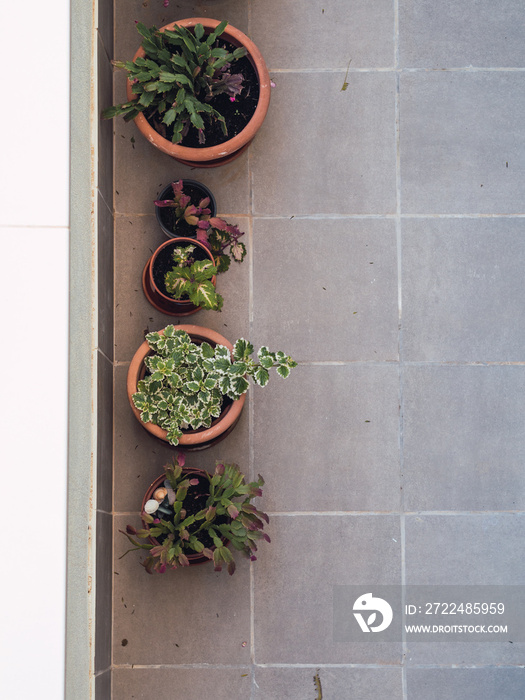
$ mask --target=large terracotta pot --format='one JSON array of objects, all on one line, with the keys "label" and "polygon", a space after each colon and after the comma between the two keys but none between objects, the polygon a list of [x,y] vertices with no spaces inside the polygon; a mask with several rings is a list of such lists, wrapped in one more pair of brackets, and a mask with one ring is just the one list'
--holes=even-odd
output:
[{"label": "large terracotta pot", "polygon": [[[211,427],[185,431],[180,439],[177,447],[187,450],[196,450],[205,449],[221,441],[232,431],[239,419],[246,399],[246,393],[226,407],[219,417],[213,421]],[[153,423],[143,423],[140,418],[140,412],[133,404],[132,395],[137,392],[137,383],[144,376],[145,370],[144,359],[151,351],[146,339],[135,354],[130,364],[127,379],[127,392],[130,405],[135,416],[142,426],[152,435],[167,443],[166,431]],[[206,341],[213,346],[218,344],[223,345],[233,352],[233,346],[226,338],[211,329],[194,325],[181,325],[176,328],[187,332],[195,343]]]},{"label": "large terracotta pot", "polygon": [[[263,58],[257,47],[244,33],[229,24],[220,37],[237,47],[244,46],[247,50],[247,56],[253,65],[258,76],[260,93],[258,103],[254,114],[251,120],[241,132],[224,143],[212,147],[196,148],[185,147],[171,142],[163,137],[151,127],[144,115],[140,113],[134,120],[141,133],[157,148],[182,163],[195,167],[215,167],[229,162],[240,155],[248,146],[261,126],[267,113],[270,100],[271,85],[269,73]],[[176,21],[164,26],[160,30],[171,30],[177,25],[188,28],[192,28],[199,23],[209,32],[213,31],[221,22],[208,18],[189,18]],[[135,98],[132,88],[132,83],[128,79],[127,86],[127,97],[129,101]],[[141,46],[134,56],[133,61],[140,57],[145,57],[145,51]]]},{"label": "large terracotta pot", "polygon": [[[143,513],[146,502],[151,499],[157,488],[161,487],[166,479],[166,475],[164,474],[156,478],[147,490],[142,502],[141,509],[141,514]],[[190,566],[201,564],[212,561],[203,555],[195,552],[196,553],[185,553],[189,562]],[[194,475],[208,478],[208,473],[205,471],[197,468],[183,467],[182,472],[189,477]],[[150,536],[148,539],[151,544],[158,545],[159,543],[157,539]],[[145,521],[141,521],[145,529],[149,529],[150,526]],[[214,547],[210,547],[213,552]]]},{"label": "large terracotta pot", "polygon": [[[200,307],[194,305],[190,300],[175,300],[167,294],[156,273],[156,265],[160,262],[169,254],[169,250],[179,246],[193,245],[202,250],[205,255],[215,264],[214,258],[209,249],[195,239],[179,237],[180,238],[172,238],[160,245],[147,262],[144,268],[142,276],[142,283],[145,296],[154,308],[170,316],[187,316],[199,311]],[[215,287],[217,276],[213,276],[211,281]]]}]

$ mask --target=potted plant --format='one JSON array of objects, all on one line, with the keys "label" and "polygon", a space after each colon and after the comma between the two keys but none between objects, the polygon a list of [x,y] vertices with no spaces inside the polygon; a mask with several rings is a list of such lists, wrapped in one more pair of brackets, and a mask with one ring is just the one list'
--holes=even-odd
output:
[{"label": "potted plant", "polygon": [[246,255],[246,246],[238,240],[245,234],[235,225],[231,224],[219,217],[214,216],[209,208],[208,198],[199,201],[197,205],[193,204],[185,189],[185,181],[180,180],[171,184],[173,198],[154,201],[157,211],[164,211],[171,212],[171,216],[165,215],[157,215],[158,220],[162,219],[161,228],[171,237],[177,237],[181,235],[179,227],[183,226],[188,238],[194,238],[210,250],[216,262],[218,273],[228,270],[231,260],[241,263]]},{"label": "potted plant", "polygon": [[165,473],[157,478],[149,488],[143,500],[141,514],[144,529],[138,530],[129,524],[123,532],[134,547],[127,552],[141,549],[150,553],[141,563],[150,575],[154,572],[163,573],[168,569],[200,564],[213,559],[216,571],[221,571],[224,563],[230,575],[234,573],[236,565],[228,543],[251,560],[256,560],[257,541],[263,539],[270,541],[269,536],[263,532],[264,522],[269,523],[268,516],[250,503],[254,498],[262,495],[264,481],[260,475],[257,481],[247,484],[237,465],[217,462],[213,476],[204,470],[184,467],[184,455],[179,453],[176,461],[164,467]]},{"label": "potted plant", "polygon": [[241,414],[250,380],[263,387],[269,382],[269,371],[273,366],[281,377],[286,378],[297,363],[283,352],[272,353],[264,346],[257,353],[258,361],[252,360],[253,346],[242,338],[233,345],[216,331],[198,326],[168,326],[160,331],[149,333],[130,363],[127,381],[128,398],[135,416],[151,434],[173,445],[180,445],[187,449],[203,449],[221,440],[233,429]]},{"label": "potted plant", "polygon": [[168,315],[179,316],[186,316],[194,313],[201,308],[220,311],[223,303],[223,298],[215,290],[217,269],[213,256],[207,247],[195,240],[180,237],[168,240],[160,246],[148,260],[143,271],[142,282],[145,295],[149,302],[158,310]]},{"label": "potted plant", "polygon": [[200,182],[190,179],[184,179],[171,183],[164,188],[155,202],[155,210],[157,221],[159,225],[168,238],[177,237],[194,237],[196,233],[195,228],[195,221],[192,217],[197,217],[197,223],[206,216],[215,217],[217,212],[216,200],[211,190]]},{"label": "potted plant", "polygon": [[194,167],[214,167],[231,161],[245,150],[262,124],[269,105],[271,85],[268,71],[259,50],[247,36],[227,23],[207,18],[189,18],[168,24],[159,30],[155,27],[149,29],[139,22],[136,27],[143,38],[142,44],[131,62],[113,62],[117,67],[126,69],[128,75],[127,92],[128,101],[104,110],[102,116],[109,119],[122,114],[127,121],[133,119],[144,136],[159,149],[181,162]]}]

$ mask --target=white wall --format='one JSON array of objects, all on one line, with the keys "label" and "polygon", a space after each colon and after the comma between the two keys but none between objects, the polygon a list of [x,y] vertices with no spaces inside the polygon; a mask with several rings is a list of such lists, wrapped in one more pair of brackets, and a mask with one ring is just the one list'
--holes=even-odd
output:
[{"label": "white wall", "polygon": [[0,212],[1,261],[0,290],[2,341],[0,345],[1,389],[0,492],[2,500],[2,572],[0,583],[0,698],[58,700],[63,697],[64,659],[66,533],[67,367],[68,308],[69,172],[69,4],[68,0],[3,2],[0,17],[3,31],[4,83],[1,123]]}]

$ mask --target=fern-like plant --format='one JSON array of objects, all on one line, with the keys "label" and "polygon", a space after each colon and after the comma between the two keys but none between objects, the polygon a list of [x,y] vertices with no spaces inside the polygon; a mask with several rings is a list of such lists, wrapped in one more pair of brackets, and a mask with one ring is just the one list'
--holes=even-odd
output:
[{"label": "fern-like plant", "polygon": [[209,258],[202,260],[197,260],[192,256],[196,246],[190,245],[185,247],[178,247],[174,249],[172,254],[175,265],[165,276],[165,285],[167,293],[177,300],[186,297],[195,305],[204,309],[221,311],[224,299],[216,291],[212,281],[213,276],[217,274],[217,268]]},{"label": "fern-like plant", "polygon": [[162,333],[154,332],[145,336],[152,353],[143,360],[149,373],[137,385],[137,392],[131,397],[143,423],[152,423],[167,431],[167,441],[176,446],[185,429],[209,428],[213,419],[220,416],[225,395],[235,401],[248,390],[250,379],[263,388],[269,382],[269,370],[274,367],[281,378],[286,378],[297,363],[283,352],[270,352],[267,347],[261,347],[257,354],[258,362],[251,357],[254,351],[253,345],[244,339],[237,340],[231,353],[223,344],[212,347],[209,343],[195,344],[186,332],[169,324]]},{"label": "fern-like plant", "polygon": [[208,103],[215,96],[224,92],[233,99],[242,92],[242,74],[231,74],[230,69],[232,64],[247,53],[243,46],[231,52],[215,44],[229,22],[223,21],[207,36],[202,24],[195,25],[193,31],[177,25],[171,30],[159,31],[155,26],[149,29],[142,23],[137,23],[137,29],[143,38],[142,45],[146,55],[131,62],[114,61],[114,65],[126,70],[137,99],[114,106],[103,111],[102,116],[107,119],[121,115],[129,122],[146,109],[149,116],[157,115],[162,124],[172,129],[172,143],[179,143],[191,127],[197,129],[199,144],[205,143],[206,122],[219,122],[224,136],[228,133],[224,117]]},{"label": "fern-like plant", "polygon": [[[150,555],[141,563],[150,574],[189,565],[188,554],[201,554],[214,562],[216,572],[225,564],[230,575],[235,572],[235,561],[226,541],[251,560],[256,560],[257,542],[262,539],[270,541],[269,536],[263,532],[264,522],[269,523],[269,517],[253,505],[250,500],[261,495],[264,481],[260,475],[257,481],[247,484],[237,465],[217,462],[214,474],[202,474],[184,470],[184,455],[179,453],[177,461],[165,466],[166,479],[160,493],[145,505],[152,504],[140,515],[147,527],[140,530],[128,525],[125,531],[119,531],[127,536],[133,547],[125,553],[140,549],[148,551]],[[139,542],[154,537],[159,544]]]}]

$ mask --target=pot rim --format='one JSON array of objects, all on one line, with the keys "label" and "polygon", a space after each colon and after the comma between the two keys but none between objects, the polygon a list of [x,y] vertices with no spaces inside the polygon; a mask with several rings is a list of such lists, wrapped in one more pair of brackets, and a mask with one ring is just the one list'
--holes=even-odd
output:
[{"label": "pot rim", "polygon": [[[144,340],[135,353],[130,363],[127,378],[127,393],[130,406],[137,420],[149,433],[162,440],[174,448],[199,445],[214,439],[233,426],[241,414],[246,398],[246,393],[232,403],[219,418],[216,423],[208,428],[191,431],[182,435],[177,446],[171,445],[166,439],[167,432],[158,425],[143,422],[140,417],[140,412],[135,406],[132,399],[132,395],[137,392],[137,384],[145,357],[149,354],[150,350],[147,340]],[[213,330],[202,326],[181,324],[176,326],[176,330],[184,330],[192,337],[204,341],[226,346],[233,353],[233,346],[224,336]],[[163,335],[165,329],[157,331]]]},{"label": "pot rim", "polygon": [[[198,163],[221,159],[237,151],[251,141],[263,122],[269,106],[271,90],[271,83],[269,73],[261,53],[255,44],[242,32],[229,23],[221,36],[236,46],[244,46],[247,50],[247,56],[251,61],[257,74],[259,82],[259,98],[256,109],[251,119],[243,130],[239,134],[216,146],[201,148],[193,148],[174,144],[160,135],[150,125],[142,112],[134,120],[141,133],[154,145],[163,152],[171,156],[185,161]],[[161,27],[159,31],[171,30],[177,25],[183,27],[190,28],[200,23],[205,29],[214,30],[221,22],[210,18],[193,17],[176,21]],[[129,101],[134,99],[131,80],[127,79],[127,97]],[[146,55],[141,45],[134,56],[133,61]]]}]

